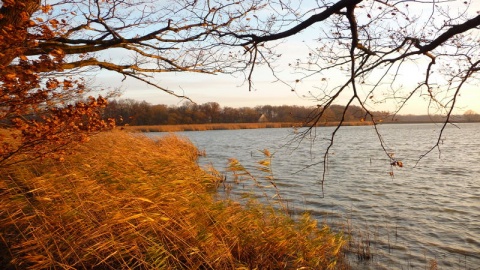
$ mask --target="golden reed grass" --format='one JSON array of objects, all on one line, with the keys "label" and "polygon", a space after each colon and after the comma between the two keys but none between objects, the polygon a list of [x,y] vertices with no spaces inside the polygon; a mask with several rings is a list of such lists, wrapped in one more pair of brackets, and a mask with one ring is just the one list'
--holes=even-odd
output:
[{"label": "golden reed grass", "polygon": [[238,269],[344,269],[342,249],[346,242],[342,237],[331,232],[328,227],[319,225],[306,214],[297,221],[270,205],[261,204],[252,200],[245,204],[227,200],[218,200],[215,196],[215,187],[220,179],[201,169],[197,164],[198,151],[189,141],[172,135],[167,136],[156,142],[142,136],[117,131],[97,135],[89,142],[78,147],[75,154],[67,157],[61,162],[49,159],[33,161],[0,169],[0,268],[5,269]]},{"label": "golden reed grass", "polygon": [[[221,130],[255,129],[266,128],[291,128],[296,127],[298,128],[304,126],[302,123],[288,122],[279,123],[275,122],[266,122],[262,123],[224,123],[202,124],[190,124],[168,125],[135,126],[127,126],[121,127],[129,131],[146,132],[168,132],[191,131]],[[363,122],[358,121],[354,122],[345,122],[341,125],[350,126],[371,125],[371,122]],[[316,126],[337,126],[340,122],[322,122]]]}]

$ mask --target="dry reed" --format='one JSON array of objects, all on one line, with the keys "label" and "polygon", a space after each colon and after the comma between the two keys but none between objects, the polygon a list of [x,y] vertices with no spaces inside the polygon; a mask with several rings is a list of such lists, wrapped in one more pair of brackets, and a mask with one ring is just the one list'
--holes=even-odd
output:
[{"label": "dry reed", "polygon": [[[190,124],[168,125],[135,126],[123,126],[123,128],[129,131],[144,132],[168,132],[191,131],[221,130],[255,129],[266,128],[285,128],[300,127],[305,126],[301,123],[289,122],[264,122],[260,123],[226,123],[204,124]],[[346,126],[350,126],[371,125],[371,122],[363,122],[358,121],[354,122],[345,122],[341,125]],[[321,122],[316,126],[335,126],[339,124],[339,122]]]},{"label": "dry reed", "polygon": [[219,179],[201,169],[197,164],[198,151],[192,144],[184,139],[170,135],[155,142],[145,137],[121,132],[101,133],[76,150],[76,154],[65,157],[63,162],[52,160],[33,161],[0,169],[0,268],[6,269],[249,269],[331,269],[344,267],[341,251],[346,242],[341,236],[333,234],[327,226],[320,226],[306,214],[296,221],[270,205],[263,205],[253,200],[243,204],[228,200],[216,200],[214,195]]}]

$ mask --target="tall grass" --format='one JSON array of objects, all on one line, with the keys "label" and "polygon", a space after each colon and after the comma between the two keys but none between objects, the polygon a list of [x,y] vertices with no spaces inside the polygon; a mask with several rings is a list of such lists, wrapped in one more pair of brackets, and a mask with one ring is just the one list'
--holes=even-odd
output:
[{"label": "tall grass", "polygon": [[170,135],[155,142],[145,137],[118,132],[97,134],[90,142],[78,147],[75,154],[67,157],[61,162],[53,160],[34,161],[0,169],[0,268],[7,269],[223,269],[330,269],[345,267],[341,251],[346,242],[342,237],[331,232],[327,226],[320,226],[306,214],[296,220],[267,204],[261,204],[253,199],[244,205],[231,200],[219,200],[215,198],[215,189],[220,179],[197,166],[198,151],[191,143],[184,139]]}]

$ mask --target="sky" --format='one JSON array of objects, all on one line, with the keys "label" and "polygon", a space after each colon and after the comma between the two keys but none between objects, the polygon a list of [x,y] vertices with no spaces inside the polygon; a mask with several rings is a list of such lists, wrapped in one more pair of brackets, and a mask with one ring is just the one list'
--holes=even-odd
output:
[{"label": "sky", "polygon": [[[190,73],[164,73],[156,77],[157,82],[166,88],[187,96],[197,103],[216,102],[223,107],[253,107],[259,105],[287,105],[314,106],[318,103],[310,98],[310,93],[318,93],[318,90],[330,87],[324,82],[320,81],[318,77],[302,80],[299,84],[292,83],[295,87],[295,91],[289,86],[279,83],[274,83],[275,79],[266,68],[257,68],[253,76],[254,84],[254,90],[250,91],[244,78],[240,73],[236,76],[221,74],[214,75]],[[152,104],[180,105],[185,101],[140,82],[132,79],[122,81],[123,77],[112,73],[101,73],[96,76],[95,83],[103,87],[120,88],[122,92],[121,98],[126,99],[144,100]],[[310,34],[308,32],[301,36],[295,37],[280,45],[277,49],[282,55],[281,60],[277,63],[282,77],[293,83],[299,75],[292,70],[287,68],[288,63],[293,63],[298,58],[306,57],[308,52],[301,40]],[[467,85],[459,96],[455,113],[461,114],[467,110],[473,110],[480,113],[480,88],[476,85]],[[402,109],[401,114],[422,114],[435,113],[435,111],[429,110],[427,101],[416,94],[406,107]],[[406,89],[413,87],[416,80],[421,78],[421,69],[425,67],[421,63],[416,66],[412,66],[399,75],[404,80]],[[379,110],[392,111],[396,104],[392,101],[373,105],[372,110]],[[332,72],[324,75],[331,82],[344,79],[342,72]],[[474,0],[468,11],[475,15],[480,9],[480,1]],[[340,97],[337,104],[345,103],[348,99],[348,95]],[[368,88],[363,90],[368,93]]]}]

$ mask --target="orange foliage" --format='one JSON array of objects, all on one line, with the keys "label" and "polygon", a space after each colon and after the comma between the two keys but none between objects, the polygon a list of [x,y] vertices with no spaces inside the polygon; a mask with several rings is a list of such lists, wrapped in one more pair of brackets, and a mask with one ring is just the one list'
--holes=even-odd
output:
[{"label": "orange foliage", "polygon": [[61,64],[65,55],[61,49],[54,48],[32,59],[27,58],[24,54],[27,48],[39,40],[53,37],[59,34],[61,30],[58,22],[52,21],[39,25],[30,19],[33,13],[40,9],[47,13],[52,7],[38,5],[38,1],[29,0],[19,1],[10,0],[3,2],[0,14],[0,128],[2,132],[0,139],[0,167],[23,160],[22,155],[28,153],[30,158],[61,155],[65,152],[66,146],[73,142],[85,141],[91,133],[110,128],[114,126],[114,121],[101,121],[101,111],[107,104],[106,98],[101,97],[84,99],[82,95],[86,91],[84,83],[81,79],[54,77],[44,71],[61,72]]}]

